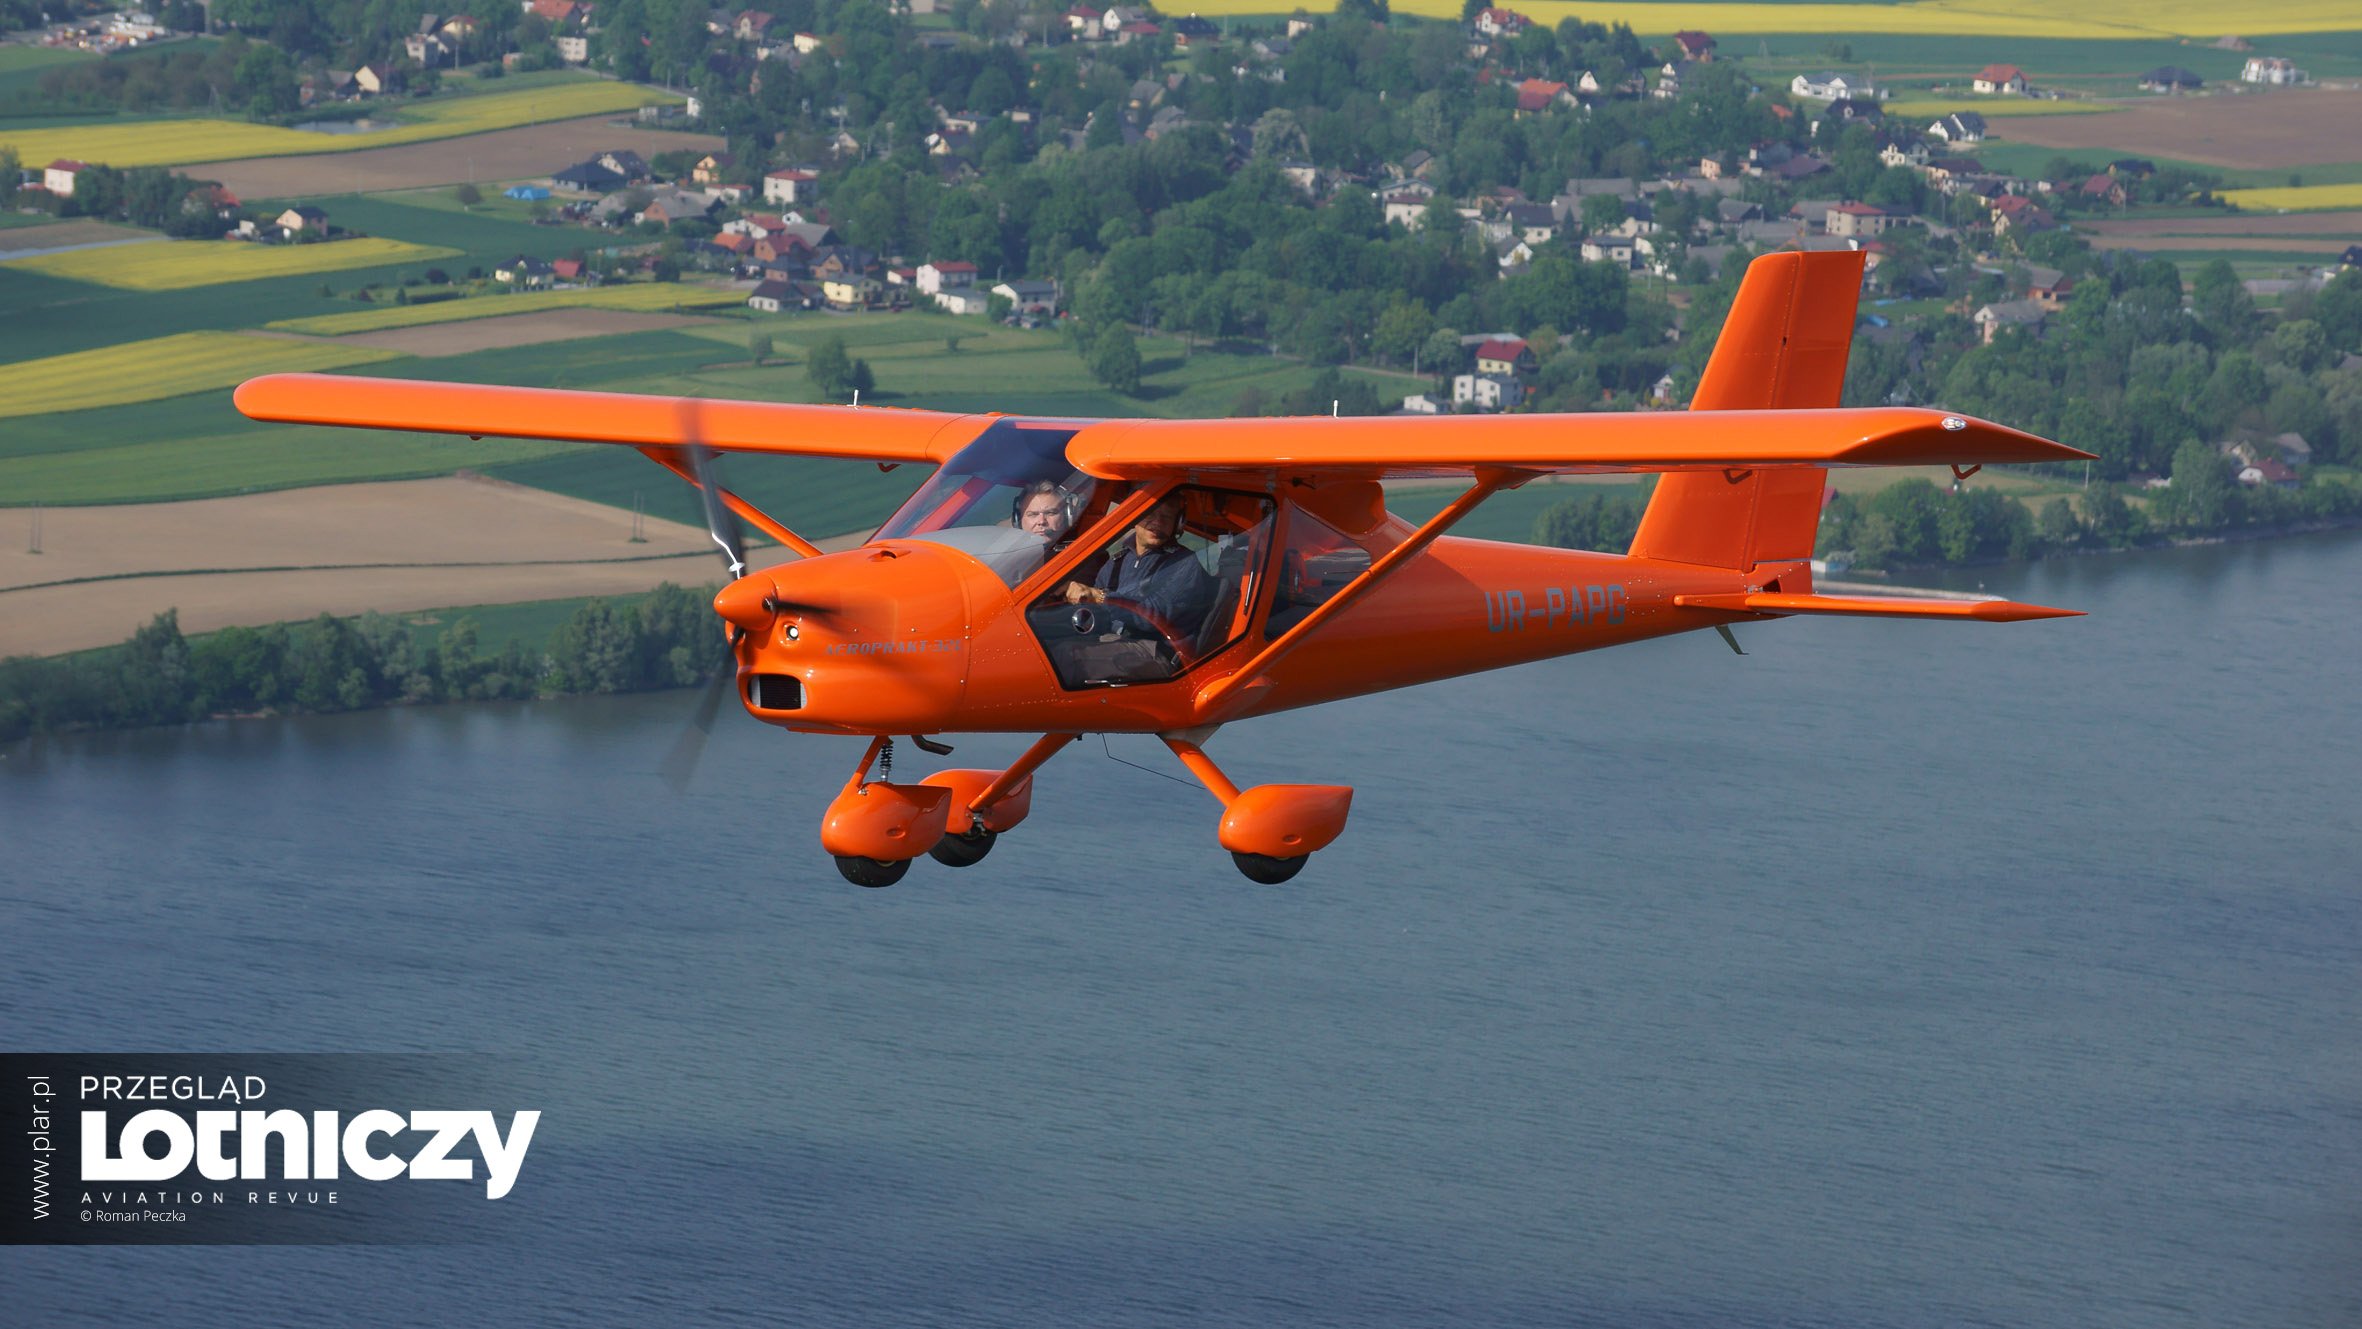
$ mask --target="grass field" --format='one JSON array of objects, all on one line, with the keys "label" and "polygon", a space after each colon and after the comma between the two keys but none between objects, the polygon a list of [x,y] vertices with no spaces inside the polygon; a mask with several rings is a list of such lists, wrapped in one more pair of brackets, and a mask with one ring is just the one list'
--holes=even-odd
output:
[{"label": "grass field", "polygon": [[[1601,24],[1625,23],[1646,37],[1695,27],[1727,40],[1731,34],[1880,32],[1898,34],[1956,34],[2001,37],[2107,38],[2214,37],[2233,32],[2246,35],[2347,31],[2362,27],[2362,15],[2350,0],[2293,0],[2270,6],[2232,8],[2209,0],[2158,0],[2133,8],[2108,0],[1924,0],[1902,4],[1819,3],[1673,3],[1668,0],[1525,0],[1516,10],[1551,27],[1570,16]],[[1193,10],[1206,17],[1285,13],[1288,8],[1272,0],[1193,0]],[[1393,13],[1456,20],[1462,8],[1451,0],[1399,0]],[[1333,0],[1313,0],[1304,7],[1316,13],[1334,9]]]},{"label": "grass field", "polygon": [[22,362],[9,367],[6,390],[0,392],[0,417],[14,417],[178,396],[229,386],[260,372],[329,370],[392,358],[392,353],[377,349],[249,336],[224,331],[174,335]]},{"label": "grass field", "polygon": [[274,245],[221,241],[180,241],[78,250],[10,261],[12,266],[49,276],[131,290],[162,291],[424,261],[457,256],[458,250],[415,245],[392,239],[370,237],[303,245]]},{"label": "grass field", "polygon": [[2284,210],[2288,211],[2333,209],[2362,207],[2362,182],[2308,185],[2298,187],[2256,188],[2225,191],[2221,196],[2224,200],[2248,211]]},{"label": "grass field", "polygon": [[0,146],[13,146],[26,163],[68,157],[124,168],[147,165],[180,165],[247,158],[344,152],[428,141],[677,101],[672,95],[631,84],[596,80],[579,80],[560,84],[436,100],[405,106],[397,113],[404,122],[392,128],[367,134],[326,134],[225,120],[170,120],[92,125],[58,129],[12,130],[0,124]]},{"label": "grass field", "polygon": [[266,326],[278,330],[327,336],[529,313],[558,308],[593,308],[651,312],[736,306],[744,304],[745,292],[676,283],[637,283],[584,290],[537,291],[399,306],[389,305],[343,313],[275,321]]}]

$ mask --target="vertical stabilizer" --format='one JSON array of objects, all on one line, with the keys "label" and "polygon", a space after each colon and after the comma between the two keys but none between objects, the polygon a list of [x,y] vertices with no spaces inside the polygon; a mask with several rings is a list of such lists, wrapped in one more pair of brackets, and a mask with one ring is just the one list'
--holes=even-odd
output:
[{"label": "vertical stabilizer", "polygon": [[[1756,258],[1748,268],[1693,401],[1691,410],[1832,409],[1840,404],[1864,261],[1862,252],[1819,252],[1782,252]],[[1673,472],[1662,477],[1631,548],[1633,556],[1744,570],[1761,563],[1810,560],[1822,501],[1826,470],[1818,467],[1785,467],[1744,472]]]}]

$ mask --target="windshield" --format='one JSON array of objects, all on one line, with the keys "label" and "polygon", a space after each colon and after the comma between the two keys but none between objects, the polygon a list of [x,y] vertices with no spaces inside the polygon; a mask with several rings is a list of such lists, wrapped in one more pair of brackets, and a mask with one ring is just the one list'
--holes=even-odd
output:
[{"label": "windshield", "polygon": [[875,539],[921,539],[955,548],[981,559],[1010,586],[1040,568],[1053,551],[1063,546],[1093,508],[1095,482],[1068,464],[1064,448],[1078,426],[1056,421],[1006,419],[996,423],[958,453],[881,527]]}]

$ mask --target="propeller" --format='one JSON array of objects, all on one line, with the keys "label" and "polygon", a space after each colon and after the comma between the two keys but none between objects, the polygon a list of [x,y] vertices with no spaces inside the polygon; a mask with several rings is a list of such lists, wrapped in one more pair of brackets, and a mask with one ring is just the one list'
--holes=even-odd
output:
[{"label": "propeller", "polygon": [[685,450],[700,493],[710,535],[722,555],[732,582],[746,574],[744,532],[736,516],[721,498],[718,456],[710,449],[694,442]]},{"label": "propeller", "polygon": [[[690,441],[684,450],[700,494],[709,534],[721,555],[732,584],[744,577],[746,569],[744,532],[736,515],[722,499],[719,460],[716,452],[702,444],[697,423],[698,402],[683,402],[683,435]],[[700,762],[726,689],[735,683],[736,663],[734,652],[709,677],[701,692],[692,719],[660,766],[660,772],[676,794],[685,793]],[[744,636],[745,629],[733,621],[727,637],[733,649]]]}]

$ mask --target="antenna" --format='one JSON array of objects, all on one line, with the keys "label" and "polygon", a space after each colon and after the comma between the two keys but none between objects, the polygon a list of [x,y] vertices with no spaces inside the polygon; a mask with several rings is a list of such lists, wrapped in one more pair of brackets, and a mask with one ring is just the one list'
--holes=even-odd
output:
[{"label": "antenna", "polygon": [[1332,399],[1332,418],[1340,418],[1341,414],[1340,407],[1340,399]]},{"label": "antenna", "polygon": [[856,388],[853,390],[852,405],[857,409],[860,404],[860,389]]}]

